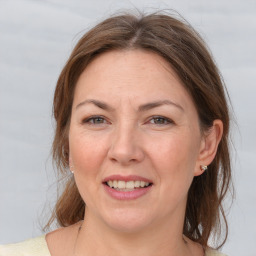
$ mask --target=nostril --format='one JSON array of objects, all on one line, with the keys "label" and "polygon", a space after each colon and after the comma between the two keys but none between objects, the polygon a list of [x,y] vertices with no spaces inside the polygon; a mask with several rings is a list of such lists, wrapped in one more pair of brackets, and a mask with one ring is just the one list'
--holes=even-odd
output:
[{"label": "nostril", "polygon": [[114,163],[115,162],[121,163],[122,165],[126,165],[142,161],[144,158],[144,153],[141,147],[141,144],[136,141],[130,136],[128,136],[124,134],[126,132],[123,132],[120,138],[113,141],[113,142],[109,149],[108,154],[109,159]]}]

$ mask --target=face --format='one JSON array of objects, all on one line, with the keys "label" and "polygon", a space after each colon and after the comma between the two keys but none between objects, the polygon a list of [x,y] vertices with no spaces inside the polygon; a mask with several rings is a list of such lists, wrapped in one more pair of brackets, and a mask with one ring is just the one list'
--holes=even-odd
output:
[{"label": "face", "polygon": [[197,112],[191,98],[174,72],[162,58],[156,54],[139,50],[115,51],[102,54],[89,64],[80,77],[77,83],[74,95],[69,135],[70,155],[70,163],[73,167],[76,182],[81,195],[86,204],[86,214],[99,223],[119,231],[132,232],[169,223],[179,223],[183,224],[187,193],[193,178],[197,174],[199,163],[198,159],[202,140]]}]

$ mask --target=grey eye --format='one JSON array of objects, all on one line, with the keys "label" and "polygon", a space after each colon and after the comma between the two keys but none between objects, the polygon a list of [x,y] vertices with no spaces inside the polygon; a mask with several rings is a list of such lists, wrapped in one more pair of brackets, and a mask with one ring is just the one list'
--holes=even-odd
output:
[{"label": "grey eye", "polygon": [[88,121],[95,124],[99,124],[104,123],[104,119],[100,117],[95,117],[97,118],[92,118]]},{"label": "grey eye", "polygon": [[100,116],[92,116],[94,117],[90,117],[84,120],[83,119],[83,123],[92,124],[97,124],[95,125],[100,124],[104,124],[106,122],[105,118],[104,118]]},{"label": "grey eye", "polygon": [[171,120],[167,119],[169,118],[161,117],[154,117],[150,120],[150,124],[151,123],[159,125],[162,125],[171,123]]}]

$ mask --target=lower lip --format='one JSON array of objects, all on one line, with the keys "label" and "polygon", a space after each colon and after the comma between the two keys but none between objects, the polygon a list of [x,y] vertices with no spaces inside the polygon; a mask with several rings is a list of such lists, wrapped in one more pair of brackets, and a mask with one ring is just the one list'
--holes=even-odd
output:
[{"label": "lower lip", "polygon": [[109,194],[112,198],[120,200],[133,200],[143,196],[144,195],[149,192],[152,187],[152,185],[149,186],[144,188],[135,189],[132,191],[119,191],[112,188],[105,184],[103,184],[104,186],[105,191]]}]

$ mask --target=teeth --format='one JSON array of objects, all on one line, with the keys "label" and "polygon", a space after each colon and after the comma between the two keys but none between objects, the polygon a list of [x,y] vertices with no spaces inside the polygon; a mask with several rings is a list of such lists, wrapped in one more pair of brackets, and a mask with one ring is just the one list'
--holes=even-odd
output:
[{"label": "teeth", "polygon": [[126,182],[124,181],[118,181],[117,184],[117,188],[122,189],[124,189],[126,186]]},{"label": "teeth", "polygon": [[125,185],[126,189],[134,189],[135,185],[134,187],[134,181],[130,181],[126,182],[126,187]]},{"label": "teeth", "polygon": [[118,187],[118,184],[116,180],[114,180],[113,183],[113,187],[116,188]]},{"label": "teeth", "polygon": [[136,188],[140,187],[140,181],[136,181],[135,180],[134,185]]},{"label": "teeth", "polygon": [[125,190],[123,189],[133,190],[135,188],[141,188],[149,186],[150,183],[143,181],[129,181],[127,182],[119,180],[120,181],[115,180],[113,181],[111,180],[107,182],[108,186],[116,189],[120,189]]}]

